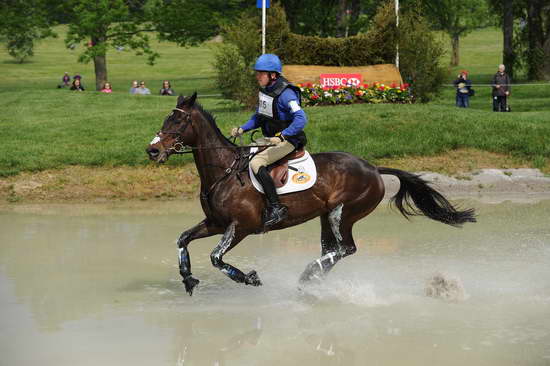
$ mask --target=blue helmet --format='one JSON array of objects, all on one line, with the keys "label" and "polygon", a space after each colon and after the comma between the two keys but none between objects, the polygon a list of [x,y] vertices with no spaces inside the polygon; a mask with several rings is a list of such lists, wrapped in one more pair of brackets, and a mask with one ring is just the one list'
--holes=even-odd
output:
[{"label": "blue helmet", "polygon": [[254,68],[254,70],[259,71],[266,71],[273,72],[282,73],[282,64],[278,56],[274,54],[264,54],[257,58]]}]

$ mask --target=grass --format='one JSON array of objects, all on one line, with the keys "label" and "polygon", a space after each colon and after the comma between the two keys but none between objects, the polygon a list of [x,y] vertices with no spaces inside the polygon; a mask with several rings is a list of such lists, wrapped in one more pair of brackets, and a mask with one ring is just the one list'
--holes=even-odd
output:
[{"label": "grass", "polygon": [[[196,90],[204,107],[216,116],[221,129],[228,132],[231,126],[242,124],[251,113],[240,110],[231,102],[215,97],[200,97],[219,93],[215,86],[211,49],[208,45],[190,48],[181,48],[169,43],[159,43],[154,46],[161,56],[157,65],[153,67],[146,65],[144,59],[127,52],[112,51],[108,56],[109,77],[115,92],[109,96],[92,91],[94,83],[93,64],[84,65],[76,62],[78,50],[70,51],[64,48],[62,38],[45,40],[36,47],[35,57],[29,63],[15,64],[4,50],[0,51],[0,107],[2,111],[0,122],[3,138],[0,148],[0,175],[5,177],[27,172],[33,172],[77,166],[100,167],[143,166],[150,165],[143,151],[161,125],[163,119],[175,105],[175,98],[169,97],[128,95],[131,80],[145,80],[154,95],[160,87],[162,80],[170,80],[176,91],[187,95]],[[446,156],[448,160],[465,158],[456,151],[488,152],[550,172],[550,104],[547,99],[550,90],[548,86],[516,86],[510,101],[514,113],[492,113],[490,87],[476,87],[476,96],[471,99],[471,108],[465,110],[454,107],[454,90],[448,86],[438,99],[426,105],[355,105],[306,109],[310,119],[307,130],[310,152],[335,150],[348,151],[378,163],[400,160],[407,168],[406,158],[413,162],[421,157]],[[449,71],[449,81],[461,69],[469,69],[474,83],[487,83],[500,61],[501,35],[497,29],[484,29],[471,34],[461,42],[462,65]],[[78,71],[83,77],[83,84],[89,88],[86,92],[77,93],[55,88],[66,70],[73,76]],[[169,166],[178,166],[191,161],[188,157],[170,159]]]}]

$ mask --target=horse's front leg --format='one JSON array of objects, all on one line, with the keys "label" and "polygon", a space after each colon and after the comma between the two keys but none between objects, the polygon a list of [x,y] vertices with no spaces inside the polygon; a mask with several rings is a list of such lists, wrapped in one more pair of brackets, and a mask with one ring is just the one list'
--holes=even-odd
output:
[{"label": "horse's front leg", "polygon": [[177,244],[178,244],[179,252],[178,258],[180,275],[182,276],[186,291],[191,296],[194,288],[199,282],[199,280],[192,277],[190,258],[187,246],[193,240],[223,233],[223,229],[210,225],[209,224],[207,218],[194,227],[182,233],[179,238]]},{"label": "horse's front leg", "polygon": [[211,258],[212,264],[230,278],[236,282],[248,285],[259,286],[262,284],[257,274],[254,270],[246,274],[233,266],[222,261],[223,256],[247,236],[247,234],[239,232],[236,228],[236,224],[233,222],[228,227],[218,245],[211,254]]}]

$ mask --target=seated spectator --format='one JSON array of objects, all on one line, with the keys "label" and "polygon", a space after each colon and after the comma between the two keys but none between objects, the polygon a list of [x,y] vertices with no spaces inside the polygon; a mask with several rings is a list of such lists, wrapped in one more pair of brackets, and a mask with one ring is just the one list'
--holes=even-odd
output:
[{"label": "seated spectator", "polygon": [[469,97],[471,93],[471,82],[468,78],[468,71],[461,71],[457,79],[453,83],[456,88],[456,106],[462,108],[469,108]]},{"label": "seated spectator", "polygon": [[130,94],[139,94],[139,87],[138,82],[139,81],[135,80],[131,82],[133,83],[132,84],[130,90],[129,89]]},{"label": "seated spectator", "polygon": [[163,83],[162,87],[160,90],[160,95],[166,95],[170,96],[175,95],[175,93],[173,89],[172,89],[169,81],[165,80]]},{"label": "seated spectator", "polygon": [[106,82],[103,87],[101,91],[103,93],[112,93],[111,84],[108,82]]},{"label": "seated spectator", "polygon": [[149,89],[146,86],[144,81],[141,81],[139,85],[138,92],[137,94],[150,95],[151,93]]},{"label": "seated spectator", "polygon": [[69,72],[65,72],[63,78],[62,77],[63,87],[69,87],[70,85],[70,77],[68,73]]},{"label": "seated spectator", "polygon": [[70,87],[70,79],[71,79],[68,73],[69,72],[65,72],[62,78],[62,83],[57,86],[59,88]]},{"label": "seated spectator", "polygon": [[83,86],[80,81],[80,79],[74,79],[71,87],[70,90],[79,91],[83,91],[85,90]]},{"label": "seated spectator", "polygon": [[81,80],[82,77],[81,76],[79,73],[76,73],[74,77],[73,75],[73,79],[76,80],[76,79]]}]

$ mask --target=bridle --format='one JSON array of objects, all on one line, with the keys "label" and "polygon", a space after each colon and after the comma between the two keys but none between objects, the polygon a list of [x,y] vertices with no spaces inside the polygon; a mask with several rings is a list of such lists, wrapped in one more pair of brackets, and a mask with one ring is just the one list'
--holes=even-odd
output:
[{"label": "bridle", "polygon": [[179,140],[184,134],[188,126],[192,125],[191,113],[184,110],[180,108],[174,108],[173,111],[178,111],[182,113],[184,117],[183,125],[174,132],[166,132],[160,131],[155,135],[161,140],[161,135],[165,134],[166,135],[175,135],[175,143],[171,147],[167,148],[163,146],[167,151],[172,151],[176,154],[192,153],[192,149],[189,145],[185,145]]}]

